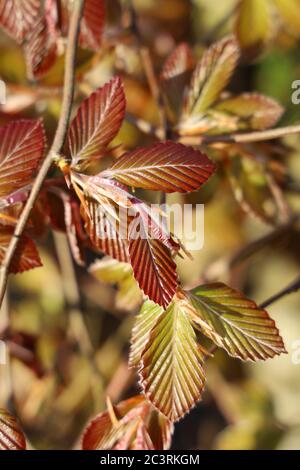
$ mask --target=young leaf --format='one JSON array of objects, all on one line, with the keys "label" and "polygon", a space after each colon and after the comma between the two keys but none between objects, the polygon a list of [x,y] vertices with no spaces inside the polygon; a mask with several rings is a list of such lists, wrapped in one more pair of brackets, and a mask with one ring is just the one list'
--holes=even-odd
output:
[{"label": "young leaf", "polygon": [[101,45],[102,34],[104,26],[105,12],[104,0],[85,0],[84,4],[83,17],[81,22],[79,42],[82,47],[87,48],[93,50],[97,52]]},{"label": "young leaf", "polygon": [[123,401],[117,405],[113,406],[111,411],[103,412],[90,422],[83,434],[82,445],[83,450],[109,450],[113,449],[118,450],[159,450],[168,449],[170,445],[170,441],[173,430],[173,425],[164,417],[157,412],[145,399],[142,394]]},{"label": "young leaf", "polygon": [[24,40],[28,32],[31,31],[38,16],[40,8],[40,0],[0,0],[0,26],[14,39],[20,43]]},{"label": "young leaf", "polygon": [[4,409],[0,409],[0,450],[26,450],[26,442],[25,437],[23,433],[17,420]]},{"label": "young leaf", "polygon": [[269,128],[276,124],[282,115],[283,109],[276,101],[268,97],[255,93],[244,93],[240,95],[226,99],[217,104],[214,109],[230,115],[237,118],[236,125],[236,130],[243,130],[247,129],[260,130]]},{"label": "young leaf", "polygon": [[196,287],[187,294],[193,307],[189,312],[190,319],[200,327],[201,331],[211,339],[220,347],[224,348],[231,356],[239,358],[243,360],[250,360],[255,361],[260,359],[264,360],[286,352],[281,338],[274,322],[265,310],[258,307],[254,301],[248,299],[240,292],[229,287],[222,283],[215,283]]},{"label": "young leaf", "polygon": [[68,140],[70,151],[72,158],[72,165],[74,166],[85,161],[100,157],[107,146],[117,134],[119,130],[123,120],[125,112],[125,98],[123,86],[119,77],[113,79],[84,100],[71,124],[68,133]]},{"label": "young leaf", "polygon": [[153,328],[164,311],[162,307],[158,305],[151,301],[148,300],[143,303],[140,313],[136,317],[134,326],[132,330],[131,343],[129,359],[129,367],[139,367],[141,364],[141,357],[143,352],[149,341],[150,335]]},{"label": "young leaf", "polygon": [[216,168],[215,164],[204,154],[199,151],[181,144],[169,141],[155,144],[144,148],[139,148],[120,157],[112,167],[102,172],[101,177],[113,178],[122,183],[129,186],[153,190],[161,190],[167,193],[176,192],[189,192],[199,189],[208,179],[214,172]]},{"label": "young leaf", "polygon": [[259,54],[270,38],[272,34],[272,20],[271,3],[267,0],[241,0],[238,7],[235,30],[240,46],[247,57],[252,58],[256,57]]},{"label": "young leaf", "polygon": [[116,307],[121,310],[131,311],[137,308],[142,302],[142,294],[134,277],[132,268],[129,263],[119,262],[117,260],[106,257],[104,259],[98,260],[89,267],[89,272],[97,279],[102,282],[114,285],[116,284],[118,288],[116,298]]},{"label": "young leaf", "polygon": [[140,370],[141,383],[148,399],[169,419],[173,422],[181,418],[201,397],[201,393],[204,386],[205,378],[203,367],[204,359],[204,353],[197,344],[195,332],[187,315],[180,303],[175,300],[169,305],[167,310],[161,314],[152,330],[146,346],[142,354],[142,366]]},{"label": "young leaf", "polygon": [[149,298],[163,307],[167,307],[176,291],[177,285],[177,278],[176,265],[171,255],[170,249],[165,246],[164,242],[156,238],[152,238],[142,217],[138,216],[134,221],[139,223],[139,230],[136,232],[136,224],[131,224],[129,231],[129,249],[130,261],[133,268],[134,275],[140,287]]},{"label": "young leaf", "polygon": [[0,128],[0,198],[4,197],[17,190],[24,187],[32,181],[33,173],[38,167],[44,153],[45,145],[45,135],[43,125],[41,120],[20,120],[7,125],[7,126]]},{"label": "young leaf", "polygon": [[[38,267],[42,266],[36,246],[32,240],[26,235],[22,235],[20,239],[15,253],[11,263],[9,267],[9,272],[14,274],[19,273]],[[0,266],[3,261],[6,251],[13,235],[14,227],[0,225]]]},{"label": "young leaf", "polygon": [[214,44],[204,53],[202,58],[194,71],[188,96],[184,112],[183,119],[194,118],[202,114],[215,103],[223,89],[226,87],[237,64],[239,57],[239,48],[237,43],[233,36],[222,40]]},{"label": "young leaf", "polygon": [[53,36],[44,17],[40,17],[35,23],[32,29],[28,34],[27,40],[24,48],[25,52],[28,78],[32,79],[38,79],[45,75],[54,64],[56,59],[56,37]]},{"label": "young leaf", "polygon": [[288,31],[295,35],[296,37],[300,38],[300,5],[298,0],[275,0],[275,3],[279,11],[282,18],[286,24]]},{"label": "young leaf", "polygon": [[161,73],[161,79],[167,81],[179,75],[181,75],[187,71],[192,69],[194,64],[194,60],[192,51],[187,43],[180,43],[175,49],[167,59],[164,64]]}]

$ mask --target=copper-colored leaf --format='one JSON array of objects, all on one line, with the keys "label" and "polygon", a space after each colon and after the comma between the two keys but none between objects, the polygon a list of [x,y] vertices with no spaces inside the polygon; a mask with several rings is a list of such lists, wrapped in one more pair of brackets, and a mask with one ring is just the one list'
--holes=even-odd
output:
[{"label": "copper-colored leaf", "polygon": [[[18,243],[18,245],[11,263],[9,267],[9,272],[14,274],[19,273],[38,267],[42,266],[36,246],[32,240],[26,235],[22,235]],[[13,235],[14,227],[4,225],[0,225],[0,266],[3,260],[7,249]]]},{"label": "copper-colored leaf", "polygon": [[147,296],[152,300],[163,307],[167,307],[176,291],[177,285],[177,278],[176,265],[171,255],[170,249],[160,239],[152,238],[149,229],[144,222],[143,217],[139,216],[134,220],[138,225],[138,230],[136,230],[136,225],[132,223],[129,232],[129,251],[130,259],[133,269],[134,275],[140,287]]},{"label": "copper-colored leaf", "polygon": [[47,73],[50,68],[54,65],[56,58],[56,39],[53,32],[48,28],[48,24],[45,17],[40,17],[34,24],[32,29],[28,34],[27,40],[24,48],[25,52],[28,78],[32,79],[36,79],[41,77]]},{"label": "copper-colored leaf", "polygon": [[180,43],[175,49],[172,53],[167,59],[163,66],[161,74],[161,80],[169,80],[175,77],[184,73],[192,68],[194,64],[194,60],[192,52],[188,44],[186,43]]},{"label": "copper-colored leaf", "polygon": [[220,95],[221,91],[226,87],[237,64],[239,57],[239,48],[237,43],[233,36],[222,40],[212,45],[203,55],[193,74],[190,88],[184,112],[184,120],[191,118],[196,118],[212,106]]},{"label": "copper-colored leaf", "polygon": [[25,437],[17,420],[4,409],[0,409],[0,450],[26,450],[26,442]]},{"label": "copper-colored leaf", "polygon": [[90,422],[83,434],[82,445],[83,450],[109,450],[113,449],[118,450],[161,450],[169,448],[171,435],[173,431],[173,426],[167,419],[158,413],[142,395],[139,395],[123,401],[116,405],[110,410],[102,413]]},{"label": "copper-colored leaf", "polygon": [[171,421],[176,421],[189,411],[201,397],[201,393],[204,386],[205,378],[203,367],[205,357],[204,353],[197,343],[196,334],[187,315],[180,302],[175,297],[166,311],[161,314],[152,330],[146,346],[142,354],[142,365],[140,371],[141,383],[148,399]]},{"label": "copper-colored leaf", "polygon": [[4,197],[17,190],[24,187],[31,182],[34,172],[37,168],[43,156],[45,147],[45,135],[43,125],[41,120],[22,120],[11,123],[4,127],[0,128],[0,198]]},{"label": "copper-colored leaf", "polygon": [[253,361],[270,358],[285,352],[284,345],[274,321],[270,317],[264,309],[258,307],[254,301],[248,299],[240,292],[229,287],[222,283],[215,283],[197,287],[189,292],[188,296],[193,307],[189,312],[190,318],[198,325],[202,332],[210,338],[219,346],[223,348],[231,355],[240,359]]},{"label": "copper-colored leaf", "polygon": [[123,121],[125,110],[125,97],[123,87],[121,80],[117,77],[99,89],[83,101],[69,129],[68,136],[69,146],[73,161],[73,166],[85,160],[93,159],[102,155],[106,147],[117,134]]},{"label": "copper-colored leaf", "polygon": [[0,0],[0,24],[10,36],[18,42],[22,42],[27,34],[33,27],[39,13],[40,7],[40,0]]},{"label": "copper-colored leaf", "polygon": [[153,190],[160,190],[167,193],[176,192],[189,192],[199,189],[205,183],[215,170],[215,164],[204,154],[199,151],[181,144],[168,141],[167,142],[154,144],[145,148],[139,148],[133,151],[128,152],[121,156],[111,168],[103,172],[102,176],[108,178],[113,178],[124,184],[132,187],[136,187]]},{"label": "copper-colored leaf", "polygon": [[102,34],[104,26],[105,12],[104,0],[85,0],[84,4],[83,17],[81,23],[80,30],[80,34],[79,41],[81,46],[97,51],[101,45]]}]

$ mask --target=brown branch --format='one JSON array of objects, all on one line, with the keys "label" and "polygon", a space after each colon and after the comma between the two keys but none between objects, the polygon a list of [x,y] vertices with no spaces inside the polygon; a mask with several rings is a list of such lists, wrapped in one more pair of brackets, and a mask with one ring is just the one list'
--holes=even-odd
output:
[{"label": "brown branch", "polygon": [[61,151],[63,147],[68,127],[71,111],[73,99],[75,82],[76,49],[79,32],[80,20],[82,15],[84,0],[75,0],[73,4],[73,11],[71,16],[65,62],[64,81],[62,108],[58,125],[51,148],[43,162],[33,185],[31,191],[16,227],[2,263],[0,271],[0,304],[2,304],[7,282],[9,267],[13,258],[20,237],[24,230],[34,204],[53,161],[53,158],[57,156]]},{"label": "brown branch", "polygon": [[289,294],[297,292],[300,288],[300,276],[298,276],[295,280],[286,287],[280,291],[269,298],[259,305],[261,308],[265,308],[272,304],[276,301],[280,299]]},{"label": "brown branch", "polygon": [[287,135],[300,134],[300,124],[296,124],[298,125],[294,125],[261,131],[258,131],[246,133],[240,133],[225,135],[218,135],[186,136],[180,136],[179,139],[182,143],[198,146],[196,145],[219,143],[247,143],[263,141],[268,140],[272,140],[287,136]]}]

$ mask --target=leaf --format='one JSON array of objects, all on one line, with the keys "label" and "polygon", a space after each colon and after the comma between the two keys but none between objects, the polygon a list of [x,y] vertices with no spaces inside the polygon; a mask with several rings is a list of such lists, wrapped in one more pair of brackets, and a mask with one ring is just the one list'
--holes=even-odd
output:
[{"label": "leaf", "polygon": [[142,301],[142,295],[137,283],[133,275],[133,271],[131,266],[129,263],[119,262],[117,260],[106,257],[93,263],[89,268],[89,272],[97,279],[102,282],[110,284],[117,285],[116,307],[121,310],[131,311],[138,307]]},{"label": "leaf", "polygon": [[28,34],[27,40],[24,48],[25,52],[28,78],[33,79],[37,79],[44,76],[54,64],[56,60],[56,54],[57,50],[56,43],[56,38],[48,27],[48,25],[44,17],[40,17],[34,24],[32,29]]},{"label": "leaf", "polygon": [[164,417],[157,412],[145,399],[142,395],[139,395],[123,401],[113,407],[110,411],[103,412],[90,422],[84,432],[82,442],[82,450],[109,450],[113,449],[118,450],[159,450],[168,449],[170,445],[170,441],[173,430],[172,424]]},{"label": "leaf", "polygon": [[258,130],[269,128],[276,124],[282,115],[283,109],[276,101],[268,97],[255,93],[243,93],[243,94],[223,100],[214,108],[217,110],[228,114],[238,118],[236,122],[236,129],[239,130],[251,129]]},{"label": "leaf", "polygon": [[275,0],[275,4],[279,11],[282,18],[286,24],[288,31],[293,33],[296,37],[300,38],[300,5],[298,0]]},{"label": "leaf", "polygon": [[101,176],[107,178],[113,178],[122,183],[132,187],[154,190],[161,190],[166,193],[175,192],[189,192],[200,188],[208,179],[212,175],[216,168],[215,164],[209,160],[207,156],[199,151],[181,144],[168,141],[167,142],[154,144],[148,147],[136,149],[121,156],[111,168],[101,173]]},{"label": "leaf", "polygon": [[189,411],[201,397],[201,393],[204,387],[205,377],[203,368],[204,358],[204,353],[197,344],[195,332],[187,315],[180,303],[175,299],[167,310],[160,315],[156,324],[152,329],[147,345],[142,354],[142,366],[139,372],[144,393],[154,406],[169,419],[173,422],[183,417],[185,413]]},{"label": "leaf", "polygon": [[180,43],[167,59],[163,66],[160,78],[162,90],[166,101],[167,107],[170,112],[170,120],[171,118],[175,123],[181,111],[186,87],[190,79],[191,73],[194,66],[194,60],[192,52],[188,44],[186,43]]},{"label": "leaf", "polygon": [[80,27],[80,33],[79,42],[81,46],[95,51],[96,52],[98,51],[101,45],[102,34],[104,26],[105,14],[105,9],[104,0],[85,0],[84,5],[83,16]]},{"label": "leaf", "polygon": [[151,301],[148,300],[143,303],[140,313],[136,316],[134,326],[132,330],[131,343],[129,359],[129,367],[139,367],[141,364],[141,357],[143,352],[149,341],[150,336],[151,332],[157,321],[164,311],[162,307],[158,305]]},{"label": "leaf", "polygon": [[119,77],[113,79],[108,83],[84,100],[71,124],[68,133],[68,141],[72,159],[72,165],[74,166],[86,160],[90,160],[102,156],[105,149],[117,134],[119,130],[123,120],[125,112],[125,98],[123,86]]},{"label": "leaf", "polygon": [[272,22],[271,5],[269,0],[242,0],[238,6],[235,30],[240,46],[248,58],[253,59],[260,53],[269,40],[272,34]]},{"label": "leaf", "polygon": [[40,0],[0,0],[0,24],[5,31],[15,40],[20,43],[24,40],[28,32],[32,30],[34,24],[40,9]]},{"label": "leaf", "polygon": [[222,283],[214,283],[206,285],[199,286],[192,290],[187,294],[193,307],[189,312],[190,318],[200,327],[201,331],[211,339],[220,347],[224,348],[231,356],[239,358],[243,360],[255,360],[271,358],[286,351],[282,340],[276,327],[275,323],[264,309],[258,307],[254,301],[248,299],[240,292],[229,287]]},{"label": "leaf", "polygon": [[239,48],[236,40],[232,37],[228,37],[214,44],[204,53],[193,74],[186,104],[184,111],[183,120],[190,118],[194,118],[202,114],[214,104],[219,97],[222,90],[226,87],[237,64],[239,57]]},{"label": "leaf", "polygon": [[[177,278],[176,265],[171,255],[170,249],[160,240],[156,238],[152,238],[145,223],[143,217],[139,216],[135,220],[135,224],[131,224],[129,231],[129,249],[130,261],[133,268],[134,275],[140,287],[149,298],[163,307],[167,307],[176,291],[177,285]],[[140,230],[135,230],[138,224]]]},{"label": "leaf", "polygon": [[43,125],[41,120],[19,120],[0,128],[0,199],[19,189],[24,187],[32,181],[33,174],[37,169],[44,154],[45,146],[45,135]]},{"label": "leaf", "polygon": [[0,450],[26,450],[26,442],[25,437],[16,418],[9,414],[3,407],[0,411]]},{"label": "leaf", "polygon": [[[18,245],[11,263],[9,268],[9,272],[14,274],[21,273],[28,270],[38,267],[42,266],[36,246],[32,240],[26,235],[22,235],[18,243]],[[4,225],[0,225],[0,265],[2,264],[5,254],[14,232],[14,227]]]},{"label": "leaf", "polygon": [[278,209],[271,191],[268,184],[266,173],[266,168],[264,164],[248,154],[239,149],[237,153],[233,154],[228,162],[228,168],[229,180],[231,184],[235,198],[245,212],[265,223],[272,224],[276,223]]}]

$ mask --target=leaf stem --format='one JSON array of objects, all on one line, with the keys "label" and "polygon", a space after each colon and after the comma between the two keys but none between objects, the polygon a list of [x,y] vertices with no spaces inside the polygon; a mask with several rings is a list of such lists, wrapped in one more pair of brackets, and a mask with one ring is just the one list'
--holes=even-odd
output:
[{"label": "leaf stem", "polygon": [[62,109],[57,128],[51,148],[41,166],[19,220],[17,224],[0,269],[0,305],[2,303],[7,283],[9,267],[12,260],[20,238],[24,230],[34,204],[37,198],[43,183],[51,166],[54,156],[60,153],[63,147],[68,127],[71,111],[73,99],[75,83],[75,71],[77,42],[79,33],[80,21],[83,12],[84,0],[75,0],[71,17],[68,38],[68,43],[66,52],[64,78],[64,84],[62,105]]}]

